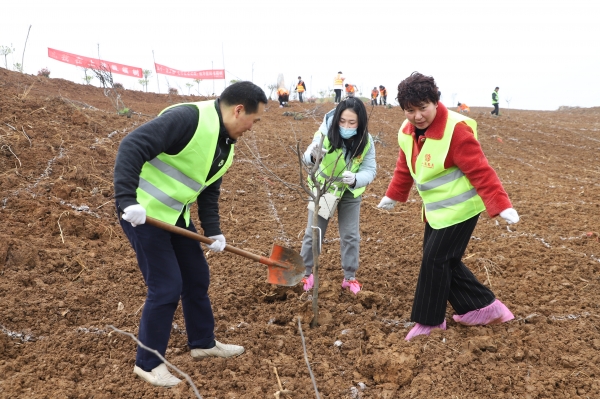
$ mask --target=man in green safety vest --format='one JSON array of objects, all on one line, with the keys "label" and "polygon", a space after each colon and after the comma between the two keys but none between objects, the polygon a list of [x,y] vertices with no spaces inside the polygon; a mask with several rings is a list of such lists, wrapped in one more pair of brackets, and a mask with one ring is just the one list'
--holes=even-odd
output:
[{"label": "man in green safety vest", "polygon": [[[146,216],[195,232],[196,228],[190,218],[190,207],[195,201],[198,205],[198,214],[204,234],[215,241],[207,247],[213,252],[222,252],[227,242],[220,228],[218,202],[222,177],[232,163],[236,141],[258,121],[267,103],[267,97],[262,89],[250,82],[238,82],[226,88],[217,100],[178,104],[165,109],[157,117],[134,130],[122,140],[118,150],[114,171],[115,199],[121,225],[137,256],[138,264],[148,289],[139,327],[138,337],[141,343],[165,356],[175,311],[181,298],[189,347],[193,358],[236,356],[244,352],[243,346],[222,344],[214,339],[214,318],[208,293],[209,281],[209,268],[201,247],[197,241],[145,224]],[[153,385],[171,387],[181,382],[154,353],[138,347],[134,369],[137,376]]]},{"label": "man in green safety vest", "polygon": [[495,87],[494,91],[492,93],[492,105],[494,106],[494,110],[491,111],[491,115],[499,116],[499,97],[498,90],[499,92],[499,87]]}]

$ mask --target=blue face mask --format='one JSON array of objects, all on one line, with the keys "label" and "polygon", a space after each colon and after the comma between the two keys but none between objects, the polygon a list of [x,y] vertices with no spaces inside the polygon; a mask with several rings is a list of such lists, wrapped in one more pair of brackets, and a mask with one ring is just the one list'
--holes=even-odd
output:
[{"label": "blue face mask", "polygon": [[357,133],[357,128],[347,128],[340,126],[339,128],[341,137],[345,139],[348,139],[356,135]]}]

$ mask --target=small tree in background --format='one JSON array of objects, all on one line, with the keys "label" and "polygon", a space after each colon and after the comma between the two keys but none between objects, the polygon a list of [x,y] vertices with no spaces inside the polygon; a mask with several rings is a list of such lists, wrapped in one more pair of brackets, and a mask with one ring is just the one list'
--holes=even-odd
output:
[{"label": "small tree in background", "polygon": [[116,82],[113,85],[113,86],[115,89],[124,90],[124,88],[123,84]]},{"label": "small tree in background", "polygon": [[[126,107],[122,100],[121,96],[117,88],[114,83],[112,73],[108,67],[108,66],[103,63],[98,69],[91,69],[92,71],[100,82],[101,85],[104,89],[104,95],[110,99],[113,105],[116,109],[118,114],[127,116],[128,118],[131,117],[132,111]],[[122,89],[122,84],[119,84]]]},{"label": "small tree in background", "polygon": [[152,74],[152,71],[147,69],[146,68],[143,72],[144,79],[139,79],[138,81],[142,86],[144,89],[146,93],[147,91],[149,82],[149,78]]},{"label": "small tree in background", "polygon": [[190,90],[193,86],[193,84],[191,83],[187,83],[185,84],[188,89],[188,97],[190,94]]},{"label": "small tree in background", "polygon": [[5,68],[8,69],[7,58],[8,55],[14,53],[15,51],[14,47],[12,47],[12,43],[10,46],[0,46],[0,55],[4,56],[5,60]]},{"label": "small tree in background", "polygon": [[88,75],[88,68],[82,68],[84,67],[80,68],[83,70],[84,74],[84,78],[82,78],[86,85],[89,85],[93,77],[92,75]]},{"label": "small tree in background", "polygon": [[23,71],[23,67],[21,63],[15,63],[13,66],[14,70],[22,73]]},{"label": "small tree in background", "polygon": [[51,72],[46,66],[38,71],[37,76],[43,76],[47,78],[49,78]]},{"label": "small tree in background", "polygon": [[270,99],[273,93],[277,88],[277,84],[271,84],[266,87],[270,90],[270,92],[268,96],[269,100]]},{"label": "small tree in background", "polygon": [[177,95],[178,93],[178,89],[173,87],[169,87],[168,91],[169,95]]},{"label": "small tree in background", "polygon": [[199,96],[200,94],[199,88],[200,82],[202,82],[202,79],[194,79],[194,81],[197,85],[197,90]]}]

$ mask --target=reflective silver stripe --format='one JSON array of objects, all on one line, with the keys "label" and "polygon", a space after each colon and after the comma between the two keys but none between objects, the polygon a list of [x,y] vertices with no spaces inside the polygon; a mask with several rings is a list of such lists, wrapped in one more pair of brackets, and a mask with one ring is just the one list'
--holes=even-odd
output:
[{"label": "reflective silver stripe", "polygon": [[192,190],[197,192],[204,188],[201,184],[190,178],[178,170],[157,158],[148,161],[148,162],[165,174],[177,181],[183,184]]},{"label": "reflective silver stripe", "polygon": [[425,205],[426,211],[433,211],[450,207],[451,206],[459,204],[477,195],[476,189],[474,188],[466,192],[458,195],[454,197],[439,201],[430,203]]},{"label": "reflective silver stripe", "polygon": [[[325,171],[320,171],[319,175],[324,178],[327,179],[328,179],[331,177],[323,172]],[[334,176],[333,181],[337,182],[341,182],[343,179],[343,177],[335,177]]]},{"label": "reflective silver stripe", "polygon": [[456,170],[448,174],[435,179],[423,184],[417,184],[418,191],[425,191],[436,188],[442,185],[458,179],[464,176],[464,173],[460,169],[456,169]]},{"label": "reflective silver stripe", "polygon": [[185,204],[182,203],[169,196],[146,180],[140,177],[139,182],[139,188],[146,192],[163,204],[179,212],[181,212]]}]

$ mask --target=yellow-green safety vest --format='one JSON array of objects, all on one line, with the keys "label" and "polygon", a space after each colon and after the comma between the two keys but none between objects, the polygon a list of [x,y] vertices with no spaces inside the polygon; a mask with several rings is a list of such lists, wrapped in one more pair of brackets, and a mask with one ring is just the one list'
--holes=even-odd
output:
[{"label": "yellow-green safety vest", "polygon": [[444,169],[444,163],[449,150],[451,141],[456,124],[463,121],[472,129],[477,140],[477,121],[448,109],[448,117],[442,139],[427,138],[416,160],[414,171],[412,164],[412,155],[414,140],[412,136],[401,132],[409,120],[403,123],[398,135],[399,144],[406,157],[410,172],[415,182],[419,193],[423,201],[423,212],[430,226],[435,229],[442,229],[462,222],[480,213],[485,210],[484,203],[468,179],[458,167],[454,166],[448,169]]},{"label": "yellow-green safety vest", "polygon": [[199,111],[199,118],[196,130],[192,138],[185,148],[177,154],[173,155],[162,153],[153,159],[145,163],[140,174],[138,187],[136,191],[138,202],[146,209],[147,215],[167,223],[175,225],[182,212],[187,226],[189,226],[190,216],[189,208],[203,190],[222,176],[231,165],[233,161],[234,149],[233,145],[226,161],[214,176],[208,180],[206,179],[211,167],[218,144],[220,125],[218,114],[215,108],[215,100],[201,102],[176,104],[163,110],[159,115],[176,106],[196,106]]},{"label": "yellow-green safety vest", "polygon": [[[346,188],[353,194],[355,198],[362,194],[367,187],[353,189],[342,182],[342,176],[343,172],[348,170],[352,172],[356,173],[359,169],[370,147],[370,135],[363,137],[368,140],[366,145],[361,155],[352,159],[352,166],[348,169],[344,157],[343,152],[341,148],[331,152],[326,153],[321,161],[317,175],[317,179],[320,185],[333,176],[332,183],[328,191],[340,198]],[[323,144],[323,148],[329,150],[331,146],[329,139],[325,136]],[[309,176],[308,181],[309,187],[313,188],[313,184]],[[316,131],[315,137],[323,133]]]},{"label": "yellow-green safety vest", "polygon": [[496,104],[499,103],[499,97],[498,92],[494,91],[493,90],[492,97],[492,104]]}]

